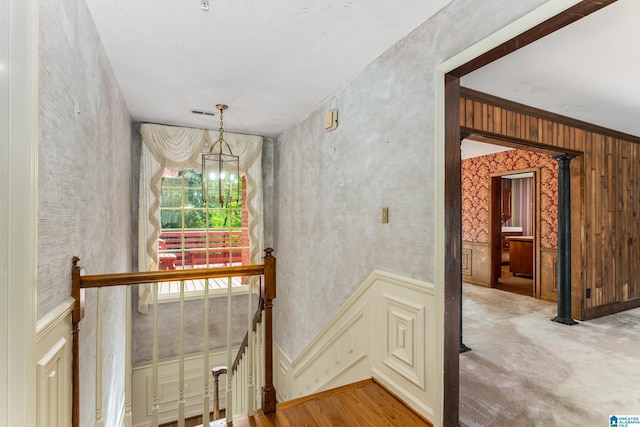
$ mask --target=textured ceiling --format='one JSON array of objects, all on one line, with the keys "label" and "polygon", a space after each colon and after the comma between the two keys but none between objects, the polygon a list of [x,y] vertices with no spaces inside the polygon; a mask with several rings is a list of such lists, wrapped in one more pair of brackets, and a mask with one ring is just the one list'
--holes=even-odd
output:
[{"label": "textured ceiling", "polygon": [[[218,118],[193,115],[190,110],[215,110],[215,103],[226,103],[231,107],[225,114],[225,128],[231,131],[270,136],[276,135],[307,115],[325,98],[452,0],[405,0],[400,4],[386,0],[357,1],[353,0],[210,0],[210,12],[200,10],[200,0],[158,0],[151,2],[128,0],[87,0],[115,74],[134,120],[206,128],[218,128]],[[640,80],[636,77],[640,66],[640,52],[635,45],[640,38],[640,26],[635,22],[640,14],[640,0],[619,0],[605,8],[462,78],[462,85],[518,102],[635,135],[640,137]]]},{"label": "textured ceiling", "polygon": [[384,0],[210,0],[210,10],[205,12],[200,9],[200,0],[157,0],[150,2],[131,0],[86,0],[134,122],[151,122],[203,128],[218,128],[218,118],[192,115],[191,109],[215,111],[215,103],[227,103],[230,108],[225,113],[225,130],[269,136],[276,135],[312,111],[316,105],[344,83],[359,74],[366,66],[452,0],[404,0],[400,3]]},{"label": "textured ceiling", "polygon": [[640,0],[619,0],[614,3],[572,24],[462,78],[461,84],[467,87],[532,106],[630,134],[640,136],[640,53],[637,44],[640,39],[640,25],[636,22],[640,16]]}]

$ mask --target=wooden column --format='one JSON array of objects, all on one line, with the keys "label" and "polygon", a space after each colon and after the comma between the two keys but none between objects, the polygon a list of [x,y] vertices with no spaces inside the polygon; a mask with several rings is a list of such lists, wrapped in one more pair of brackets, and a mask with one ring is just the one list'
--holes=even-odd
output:
[{"label": "wooden column", "polygon": [[273,301],[276,297],[276,259],[272,256],[273,249],[265,248],[264,267],[263,296],[264,300],[264,320],[265,334],[264,338],[265,364],[265,372],[264,385],[262,388],[262,409],[264,413],[276,412],[276,391],[273,382],[273,342],[272,319],[272,313]]},{"label": "wooden column", "polygon": [[578,323],[571,318],[571,216],[570,179],[570,161],[577,156],[573,154],[564,154],[552,157],[559,162],[558,176],[558,274],[557,280],[558,286],[557,311],[557,315],[552,321],[568,325],[573,325]]},{"label": "wooden column", "polygon": [[445,249],[444,292],[444,340],[443,393],[443,425],[450,427],[459,426],[459,360],[460,338],[460,308],[462,236],[461,229],[461,179],[460,126],[460,83],[458,78],[449,74],[445,76],[445,198],[447,200],[445,210]]}]

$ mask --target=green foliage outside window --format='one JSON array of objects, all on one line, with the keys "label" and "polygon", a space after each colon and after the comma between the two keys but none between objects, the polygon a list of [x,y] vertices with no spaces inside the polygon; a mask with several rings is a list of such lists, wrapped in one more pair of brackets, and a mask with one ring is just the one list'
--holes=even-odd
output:
[{"label": "green foliage outside window", "polygon": [[207,205],[202,200],[202,181],[200,171],[188,168],[177,173],[175,177],[163,177],[161,184],[161,229],[178,229],[182,228],[189,229],[225,229],[242,228],[241,196],[238,203],[232,203],[224,207],[215,207],[211,204]]}]

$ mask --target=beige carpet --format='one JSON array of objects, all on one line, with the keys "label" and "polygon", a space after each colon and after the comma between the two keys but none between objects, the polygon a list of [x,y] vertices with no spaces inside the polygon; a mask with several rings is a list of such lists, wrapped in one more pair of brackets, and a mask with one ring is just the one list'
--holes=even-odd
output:
[{"label": "beige carpet", "polygon": [[549,321],[556,313],[556,304],[512,293],[465,284],[463,310],[464,316],[463,331],[464,343],[474,350],[460,355],[460,420],[466,427],[509,426],[514,427],[545,426],[576,426],[587,427],[608,426],[608,415],[640,415],[640,308],[603,318],[568,326]]}]

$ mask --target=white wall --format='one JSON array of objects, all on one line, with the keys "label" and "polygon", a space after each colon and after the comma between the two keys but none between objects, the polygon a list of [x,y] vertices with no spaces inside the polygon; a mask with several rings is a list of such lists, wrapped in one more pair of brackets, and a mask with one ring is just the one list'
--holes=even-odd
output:
[{"label": "white wall", "polygon": [[[434,127],[435,108],[434,77],[438,64],[543,3],[543,0],[508,2],[496,0],[456,0],[371,64],[356,78],[342,87],[320,104],[317,110],[277,137],[275,159],[275,207],[274,246],[278,260],[278,297],[274,303],[275,341],[289,358],[294,359],[362,281],[374,270],[378,269],[441,285],[434,275],[434,210],[436,189],[434,185],[435,168]],[[339,124],[335,131],[326,134],[322,127],[324,112],[334,108],[338,110]],[[381,207],[389,207],[389,224],[381,224]]]},{"label": "white wall", "polygon": [[[78,255],[88,274],[131,271],[131,120],[84,0],[41,0],[40,122],[38,208],[38,319],[42,318],[69,298],[71,278],[71,256]],[[125,294],[123,288],[104,291],[103,371],[105,427],[115,425],[124,401],[124,344]],[[91,425],[94,411],[95,309],[95,291],[87,293],[86,318],[80,323],[81,391],[81,426]]]}]

